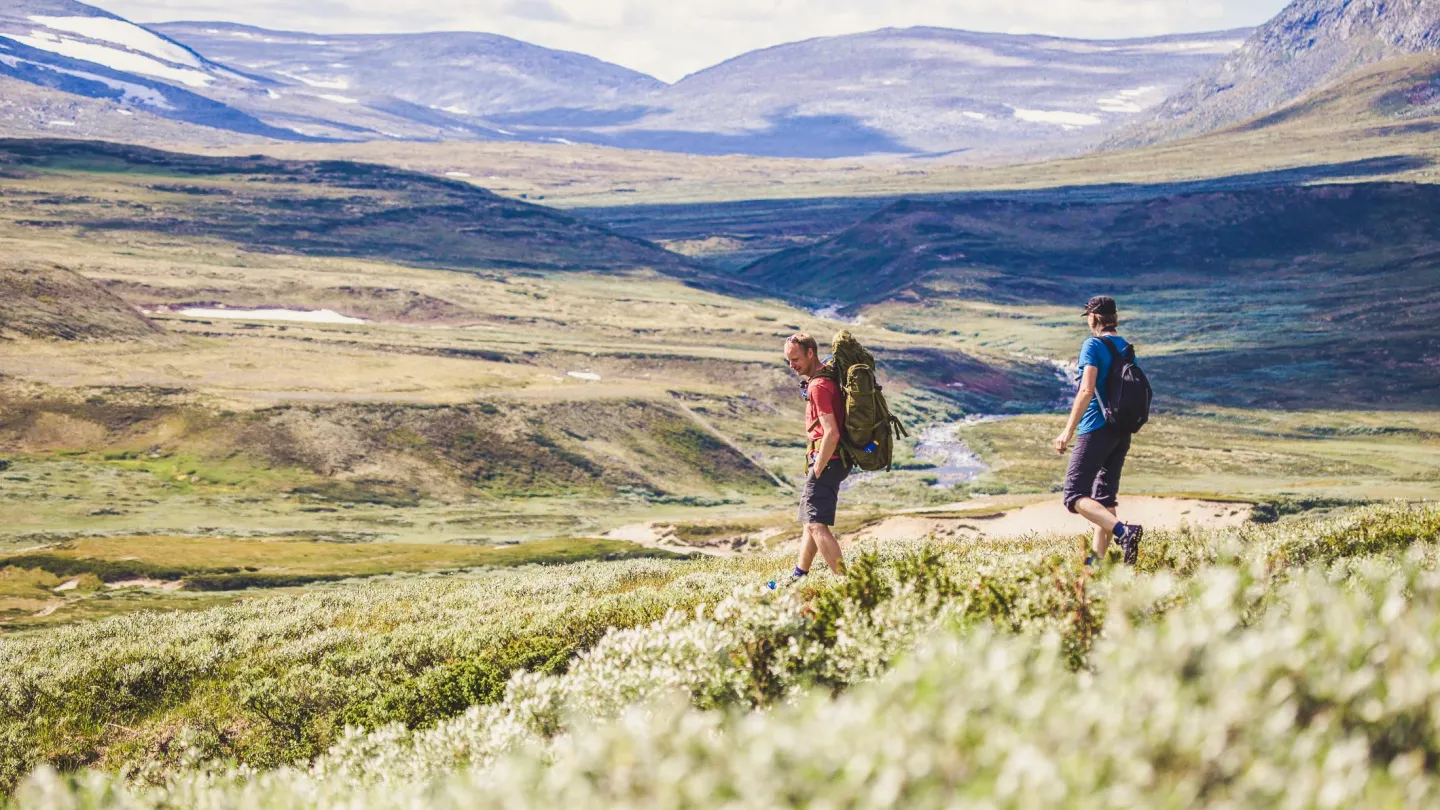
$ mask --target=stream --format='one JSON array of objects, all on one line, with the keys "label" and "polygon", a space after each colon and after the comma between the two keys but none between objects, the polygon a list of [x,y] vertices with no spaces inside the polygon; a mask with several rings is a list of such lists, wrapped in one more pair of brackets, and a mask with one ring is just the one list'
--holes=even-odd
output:
[{"label": "stream", "polygon": [[922,429],[917,435],[915,458],[934,464],[934,468],[925,472],[937,478],[932,488],[951,488],[957,484],[972,482],[990,469],[980,458],[959,436],[960,428],[988,422],[1000,421],[1010,417],[986,415],[967,416],[964,422],[934,425]]}]

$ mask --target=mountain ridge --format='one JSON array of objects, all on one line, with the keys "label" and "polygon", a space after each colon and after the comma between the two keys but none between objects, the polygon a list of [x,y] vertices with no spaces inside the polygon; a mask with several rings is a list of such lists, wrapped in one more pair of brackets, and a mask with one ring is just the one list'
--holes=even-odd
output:
[{"label": "mountain ridge", "polygon": [[1146,145],[1212,131],[1279,108],[1366,66],[1397,57],[1440,50],[1440,0],[1295,0],[1271,21],[1258,28],[1242,48],[1105,142],[1104,147],[1112,149]]},{"label": "mountain ridge", "polygon": [[[897,28],[788,43],[734,57],[673,84],[581,54],[549,49],[494,34],[460,32],[387,35],[320,35],[204,21],[157,23],[144,28],[70,0],[25,0],[0,15],[0,60],[13,78],[145,109],[168,118],[274,139],[574,142],[692,154],[824,158],[887,154],[914,156],[965,155],[967,160],[1024,159],[1074,155],[1097,144],[1106,131],[1159,100],[1239,45],[1244,30],[1128,40],[1080,40],[972,32],[931,27]],[[89,55],[108,63],[105,71],[62,60]],[[129,47],[146,39],[151,55],[168,55],[172,61],[157,62]],[[110,32],[110,47],[85,35]],[[148,70],[148,76],[115,72],[126,66]],[[39,45],[46,56],[14,50]],[[111,23],[75,23],[100,17]]]}]

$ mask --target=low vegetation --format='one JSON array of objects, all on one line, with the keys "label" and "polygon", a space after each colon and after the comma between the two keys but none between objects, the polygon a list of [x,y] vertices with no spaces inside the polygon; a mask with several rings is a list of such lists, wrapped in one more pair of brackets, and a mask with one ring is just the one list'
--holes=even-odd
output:
[{"label": "low vegetation", "polygon": [[[1440,509],[1390,506],[1226,531],[1155,533],[1135,575],[1117,567],[1094,577],[1078,568],[1078,538],[1054,537],[1015,542],[897,544],[863,553],[846,580],[823,577],[794,591],[771,592],[761,583],[781,560],[611,563],[348,586],[199,613],[134,616],[0,642],[10,666],[1,678],[5,775],[12,784],[35,765],[123,770],[125,776],[41,773],[15,794],[20,807],[296,806],[470,805],[507,797],[526,805],[629,806],[641,801],[707,806],[785,796],[787,802],[952,805],[957,794],[1017,808],[1102,796],[1104,804],[1163,793],[1188,806],[1416,802],[1437,796],[1431,671],[1440,655],[1432,640],[1440,623]],[[845,745],[815,747],[814,739],[846,740]]]},{"label": "low vegetation", "polygon": [[0,629],[22,629],[96,617],[110,609],[114,612],[187,607],[190,594],[294,587],[308,584],[387,575],[467,569],[674,556],[670,553],[620,541],[588,538],[558,538],[500,545],[341,543],[310,540],[173,537],[109,537],[60,542],[29,552],[0,557],[0,570],[10,587],[0,588]]}]

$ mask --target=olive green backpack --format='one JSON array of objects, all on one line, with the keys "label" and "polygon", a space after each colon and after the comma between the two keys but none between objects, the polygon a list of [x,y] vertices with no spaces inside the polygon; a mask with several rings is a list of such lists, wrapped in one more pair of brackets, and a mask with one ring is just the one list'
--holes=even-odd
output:
[{"label": "olive green backpack", "polygon": [[892,463],[894,440],[909,435],[903,424],[891,414],[881,386],[876,381],[874,357],[846,330],[841,330],[834,338],[832,345],[833,357],[821,375],[834,380],[845,394],[845,412],[844,429],[839,446],[843,459],[851,465],[865,471],[890,470]]}]

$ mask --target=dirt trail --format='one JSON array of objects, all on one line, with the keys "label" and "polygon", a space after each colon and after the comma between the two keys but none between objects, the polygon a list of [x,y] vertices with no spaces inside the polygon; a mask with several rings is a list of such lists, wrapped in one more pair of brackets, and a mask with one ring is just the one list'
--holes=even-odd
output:
[{"label": "dirt trail", "polygon": [[170,581],[165,581],[147,578],[137,578],[135,579],[105,583],[107,589],[114,590],[132,588],[157,589],[169,592],[179,591],[184,585],[183,581],[178,580]]},{"label": "dirt trail", "polygon": [[[928,535],[949,536],[969,535],[991,537],[1023,536],[1028,534],[1087,533],[1091,525],[1080,517],[1067,512],[1057,497],[1047,501],[1005,510],[960,517],[919,514],[897,515],[866,527],[847,539],[887,541],[922,538]],[[1217,528],[1241,525],[1249,519],[1250,510],[1247,504],[1214,502],[1192,499],[1132,496],[1122,499],[1119,514],[1121,518],[1155,529],[1174,529],[1186,525],[1198,528]]]},{"label": "dirt trail", "polygon": [[722,546],[709,545],[705,546],[695,546],[687,545],[680,541],[676,535],[673,525],[654,522],[634,524],[617,528],[601,536],[606,539],[626,541],[644,547],[683,554],[698,553],[709,556],[728,557],[737,555],[728,545]]}]

